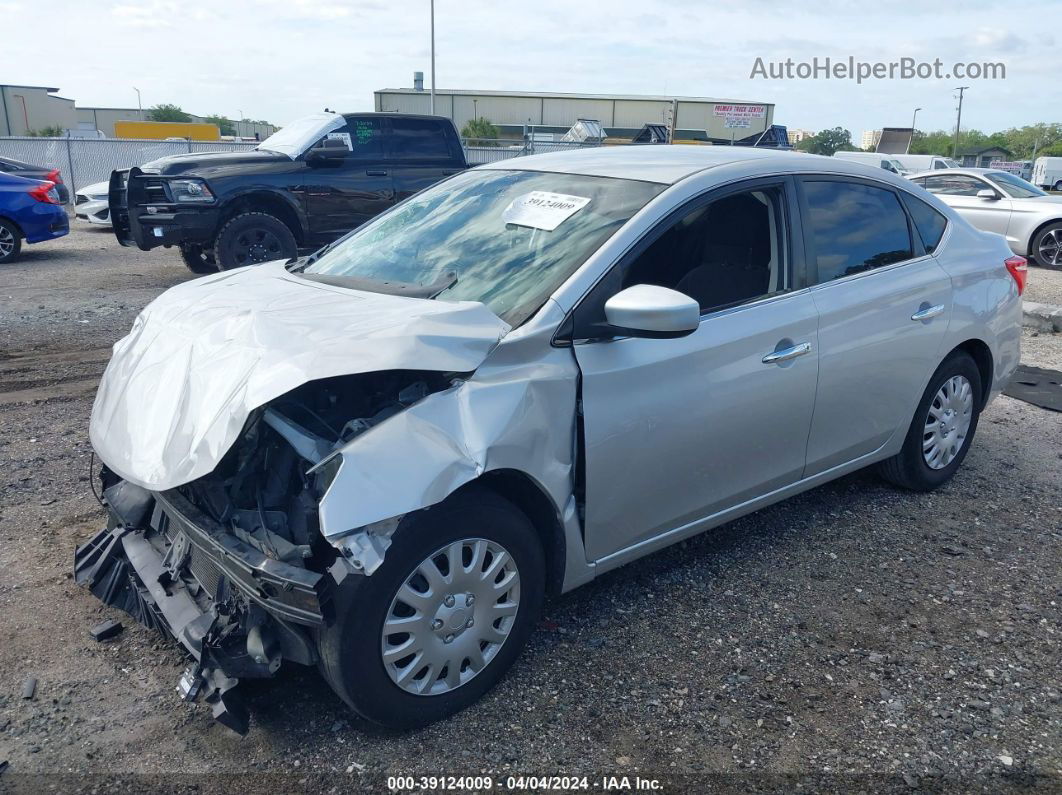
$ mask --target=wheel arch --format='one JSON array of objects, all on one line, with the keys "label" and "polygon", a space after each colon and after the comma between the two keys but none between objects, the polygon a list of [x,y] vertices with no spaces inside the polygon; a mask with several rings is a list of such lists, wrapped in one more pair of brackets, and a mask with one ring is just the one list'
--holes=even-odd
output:
[{"label": "wheel arch", "polygon": [[459,488],[455,494],[471,487],[487,488],[512,503],[531,521],[541,542],[546,562],[546,594],[552,596],[559,594],[563,583],[566,560],[566,547],[563,527],[558,509],[543,488],[525,473],[514,469],[496,469],[487,472]]},{"label": "wheel arch", "polygon": [[971,338],[954,347],[947,355],[944,360],[958,352],[964,352],[971,356],[977,366],[981,381],[980,405],[983,407],[991,391],[994,371],[994,360],[990,347],[982,340],[975,338]]},{"label": "wheel arch", "polygon": [[1035,259],[1033,248],[1035,242],[1040,233],[1050,226],[1058,224],[1062,224],[1062,217],[1055,217],[1045,221],[1035,228],[1030,235],[1026,245],[1026,256]]},{"label": "wheel arch", "polygon": [[305,238],[304,225],[300,214],[292,202],[276,192],[265,190],[252,190],[232,197],[225,205],[221,214],[215,234],[222,229],[227,222],[238,215],[249,212],[261,212],[274,216],[287,226],[295,238],[297,244],[303,245]]},{"label": "wheel arch", "polygon": [[18,221],[9,216],[0,214],[0,220],[8,223],[13,226],[21,238],[25,239],[26,236],[24,231]]}]

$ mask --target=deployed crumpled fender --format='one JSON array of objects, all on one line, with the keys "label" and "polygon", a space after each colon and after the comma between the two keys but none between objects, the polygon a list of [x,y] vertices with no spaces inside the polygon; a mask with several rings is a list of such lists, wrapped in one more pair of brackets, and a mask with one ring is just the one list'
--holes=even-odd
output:
[{"label": "deployed crumpled fender", "polygon": [[[321,532],[331,543],[358,556],[360,546],[350,532],[437,503],[461,486],[494,469],[512,469],[527,475],[543,489],[560,512],[571,498],[576,396],[578,373],[569,349],[549,347],[548,336],[518,340],[510,334],[469,381],[431,395],[342,446],[342,464],[319,506]],[[526,344],[547,352],[529,365],[518,349]]]},{"label": "deployed crumpled fender", "polygon": [[253,410],[307,382],[323,378],[396,369],[473,372],[510,328],[481,303],[424,300],[351,290],[310,281],[286,271],[281,261],[194,280],[168,290],[141,312],[130,333],[116,344],[93,405],[89,435],[94,449],[111,470],[130,482],[155,492],[173,488],[210,473],[234,443]]}]

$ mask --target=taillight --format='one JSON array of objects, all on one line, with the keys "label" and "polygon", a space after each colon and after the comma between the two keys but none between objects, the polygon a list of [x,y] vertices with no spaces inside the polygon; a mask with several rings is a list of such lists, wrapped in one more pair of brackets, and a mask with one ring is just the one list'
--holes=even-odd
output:
[{"label": "taillight", "polygon": [[56,184],[62,183],[61,175],[59,169],[53,169],[44,179]]},{"label": "taillight", "polygon": [[29,190],[29,195],[38,201],[51,204],[60,204],[58,194],[54,188],[54,183],[50,182],[43,182]]},{"label": "taillight", "polygon": [[1023,293],[1027,282],[1028,274],[1028,266],[1026,258],[1019,256],[1012,256],[1004,261],[1006,268],[1017,284],[1019,295]]}]

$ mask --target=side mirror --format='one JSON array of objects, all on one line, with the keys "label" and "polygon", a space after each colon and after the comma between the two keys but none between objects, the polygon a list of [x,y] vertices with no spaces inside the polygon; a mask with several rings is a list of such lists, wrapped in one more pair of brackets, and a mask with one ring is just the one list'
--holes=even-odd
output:
[{"label": "side mirror", "polygon": [[307,152],[306,159],[307,163],[314,163],[325,164],[338,162],[346,158],[350,151],[343,142],[338,140],[326,140],[315,146]]},{"label": "side mirror", "polygon": [[606,319],[612,331],[625,336],[652,338],[675,338],[689,335],[699,327],[700,309],[698,302],[683,293],[656,285],[638,284],[624,289],[607,300],[604,308]]},{"label": "side mirror", "polygon": [[984,200],[996,200],[1000,199],[1000,195],[995,190],[986,188],[987,189],[982,189],[977,192],[976,196]]}]

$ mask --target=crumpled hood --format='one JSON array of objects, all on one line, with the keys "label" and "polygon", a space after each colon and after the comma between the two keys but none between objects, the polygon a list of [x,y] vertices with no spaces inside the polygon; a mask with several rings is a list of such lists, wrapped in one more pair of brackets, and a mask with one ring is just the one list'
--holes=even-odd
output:
[{"label": "crumpled hood", "polygon": [[480,303],[435,301],[356,291],[309,281],[287,272],[281,261],[193,280],[164,292],[137,317],[130,333],[115,345],[93,405],[89,434],[93,448],[107,466],[123,478],[150,490],[164,490],[186,483],[211,472],[238,437],[251,411],[313,379],[395,369],[467,372],[475,370],[510,327]]}]

